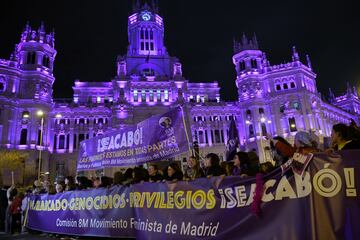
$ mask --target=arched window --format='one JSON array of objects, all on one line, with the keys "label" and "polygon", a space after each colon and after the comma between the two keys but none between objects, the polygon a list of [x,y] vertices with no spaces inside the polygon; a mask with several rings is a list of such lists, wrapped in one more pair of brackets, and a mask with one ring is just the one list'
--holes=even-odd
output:
[{"label": "arched window", "polygon": [[281,90],[281,87],[278,83],[276,86],[276,90],[279,91]]},{"label": "arched window", "polygon": [[292,118],[289,118],[289,124],[291,133],[292,132],[296,132],[297,131],[295,118],[294,117],[290,117]]},{"label": "arched window", "polygon": [[239,62],[239,67],[240,71],[246,70],[245,69],[245,63],[243,60]]},{"label": "arched window", "polygon": [[42,62],[43,66],[44,66],[48,68],[49,68],[50,64],[50,60],[48,56],[46,55],[44,55],[42,60],[43,64]]},{"label": "arched window", "polygon": [[263,108],[259,108],[259,114],[264,114],[264,109]]},{"label": "arched window", "polygon": [[67,139],[66,148],[67,149],[69,149],[70,143],[69,145],[70,139],[70,134],[67,134],[66,141]]},{"label": "arched window", "polygon": [[267,136],[267,132],[266,125],[265,123],[261,123],[261,126],[262,136]]},{"label": "arched window", "polygon": [[27,143],[27,129],[22,129],[21,132],[20,141],[20,145],[26,145]]},{"label": "arched window", "polygon": [[43,146],[43,139],[42,132],[39,128],[38,133],[37,145],[40,145],[40,141],[41,142],[41,146]]},{"label": "arched window", "polygon": [[59,149],[64,149],[65,147],[65,135],[60,135],[59,138]]},{"label": "arched window", "polygon": [[28,51],[27,56],[26,64],[35,64],[35,59],[36,55],[35,52],[29,52]]},{"label": "arched window", "polygon": [[57,147],[57,134],[54,134],[54,140],[53,145],[53,149],[56,149]]},{"label": "arched window", "polygon": [[74,134],[73,145],[73,149],[76,149],[77,147],[77,136],[78,135]]},{"label": "arched window", "polygon": [[288,87],[287,83],[284,83],[283,85],[283,89],[286,90],[288,89]]},{"label": "arched window", "polygon": [[252,124],[250,124],[249,127],[249,136],[250,138],[254,137],[254,129]]},{"label": "arched window", "polygon": [[291,88],[295,88],[295,83],[293,82],[291,82],[290,85]]},{"label": "arched window", "polygon": [[257,63],[256,59],[251,59],[251,67],[253,68],[257,68]]}]

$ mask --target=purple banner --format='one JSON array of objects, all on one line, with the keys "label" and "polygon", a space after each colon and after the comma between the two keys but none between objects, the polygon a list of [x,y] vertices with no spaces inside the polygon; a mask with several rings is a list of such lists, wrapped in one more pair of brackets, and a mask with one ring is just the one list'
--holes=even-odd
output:
[{"label": "purple banner", "polygon": [[[38,195],[30,197],[27,226],[35,230],[65,234],[88,236],[119,237],[135,237],[139,239],[196,239],[200,238],[213,239],[333,239],[360,239],[360,229],[357,225],[360,214],[360,201],[358,193],[360,182],[359,174],[360,162],[357,158],[359,151],[330,156],[315,154],[303,176],[292,174],[291,169],[283,175],[280,168],[260,178],[225,177],[203,178],[192,181],[184,181],[160,183],[145,183],[128,186],[117,186],[107,189],[76,191],[53,195]],[[260,207],[260,212],[253,213],[256,207]]]},{"label": "purple banner", "polygon": [[178,107],[164,114],[154,116],[141,122],[134,126],[129,126],[122,129],[108,133],[104,135],[95,137],[81,142],[79,151],[77,169],[78,171],[96,169],[108,167],[139,165],[151,161],[156,161],[173,157],[189,150],[189,144],[187,138],[184,123],[182,107]]}]

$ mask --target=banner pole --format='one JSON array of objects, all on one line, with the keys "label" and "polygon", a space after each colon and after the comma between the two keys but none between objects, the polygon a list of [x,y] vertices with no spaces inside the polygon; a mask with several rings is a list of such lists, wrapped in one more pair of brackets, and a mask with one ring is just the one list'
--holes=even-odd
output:
[{"label": "banner pole", "polygon": [[188,124],[186,124],[185,113],[183,107],[184,106],[180,106],[180,108],[182,112],[182,117],[185,130],[185,132],[188,144],[188,148],[190,153],[192,152],[190,145],[190,143],[188,131]]}]

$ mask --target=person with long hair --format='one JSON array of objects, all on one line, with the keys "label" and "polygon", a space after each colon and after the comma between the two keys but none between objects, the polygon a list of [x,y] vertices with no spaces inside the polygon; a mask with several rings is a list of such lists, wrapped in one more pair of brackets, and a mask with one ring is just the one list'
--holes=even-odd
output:
[{"label": "person with long hair", "polygon": [[179,181],[183,180],[183,173],[180,168],[178,164],[174,162],[173,162],[169,164],[167,168],[167,176],[166,180],[171,181]]},{"label": "person with long hair", "polygon": [[205,160],[205,170],[204,172],[206,177],[215,176],[225,175],[225,171],[224,170],[220,165],[220,159],[218,155],[214,153],[210,153],[206,155]]},{"label": "person with long hair", "polygon": [[204,177],[204,173],[200,166],[200,163],[198,159],[194,156],[190,156],[188,160],[187,161],[187,165],[185,166],[184,177],[184,178],[188,179],[192,179]]},{"label": "person with long hair", "polygon": [[242,176],[242,177],[250,175],[249,174],[249,164],[250,164],[248,155],[246,152],[240,151],[241,152],[237,152],[234,157],[234,168],[232,172],[232,175],[235,176]]}]

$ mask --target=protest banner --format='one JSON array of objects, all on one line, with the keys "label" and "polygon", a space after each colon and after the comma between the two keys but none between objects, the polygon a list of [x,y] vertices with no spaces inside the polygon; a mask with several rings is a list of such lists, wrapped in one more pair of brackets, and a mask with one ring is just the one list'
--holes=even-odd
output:
[{"label": "protest banner", "polygon": [[357,158],[360,151],[345,151],[338,155],[329,156],[322,154],[315,154],[303,176],[291,173],[291,169],[283,176],[280,168],[264,176],[262,181],[261,214],[256,216],[251,210],[258,187],[255,178],[227,177],[200,178],[190,182],[185,181],[158,183],[143,183],[126,186],[116,186],[109,188],[75,191],[52,195],[33,195],[30,199],[27,224],[30,229],[55,233],[88,236],[119,237],[135,237],[139,239],[196,239],[201,237],[219,239],[360,239],[360,229],[357,224],[360,213],[360,204],[358,190],[360,179],[357,175],[360,169],[360,162]]},{"label": "protest banner", "polygon": [[140,165],[147,162],[156,161],[173,157],[189,150],[189,144],[183,117],[183,112],[181,107],[177,107],[172,110],[164,114],[153,116],[135,125],[126,127],[120,130],[113,131],[81,142],[78,157],[77,171],[98,169],[106,167],[116,167],[123,166]]}]

